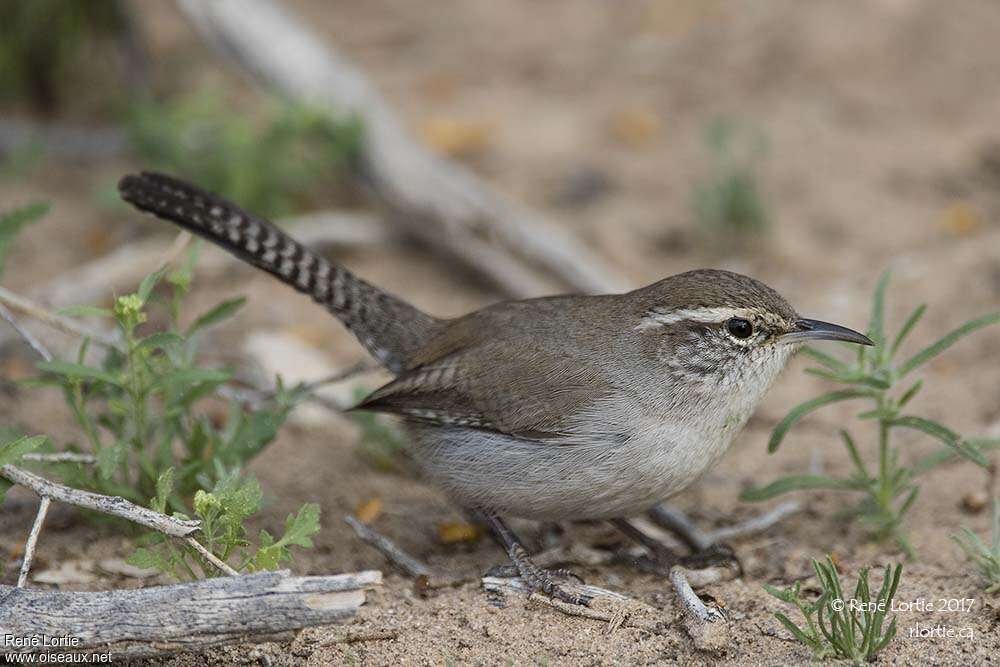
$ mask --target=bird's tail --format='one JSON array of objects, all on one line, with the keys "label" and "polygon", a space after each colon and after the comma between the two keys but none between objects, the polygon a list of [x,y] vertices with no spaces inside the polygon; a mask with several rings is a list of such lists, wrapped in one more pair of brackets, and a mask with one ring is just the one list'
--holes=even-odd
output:
[{"label": "bird's tail", "polygon": [[145,172],[123,177],[118,186],[121,197],[138,209],[170,221],[220,246],[237,257],[273,275],[326,307],[354,334],[371,355],[391,371],[400,372],[415,352],[437,329],[441,322],[400,299],[359,278],[341,266],[325,259],[297,242],[268,221],[248,213],[225,199],[185,182],[162,174]]}]

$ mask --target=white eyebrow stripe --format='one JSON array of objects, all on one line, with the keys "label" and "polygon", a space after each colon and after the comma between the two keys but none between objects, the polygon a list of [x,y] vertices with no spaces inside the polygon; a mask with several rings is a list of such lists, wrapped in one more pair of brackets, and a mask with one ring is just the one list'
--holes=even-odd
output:
[{"label": "white eyebrow stripe", "polygon": [[739,309],[724,307],[707,307],[703,308],[685,308],[662,312],[658,311],[649,311],[635,328],[635,330],[643,330],[668,326],[681,322],[720,323],[732,317],[750,317],[750,312],[746,309]]}]

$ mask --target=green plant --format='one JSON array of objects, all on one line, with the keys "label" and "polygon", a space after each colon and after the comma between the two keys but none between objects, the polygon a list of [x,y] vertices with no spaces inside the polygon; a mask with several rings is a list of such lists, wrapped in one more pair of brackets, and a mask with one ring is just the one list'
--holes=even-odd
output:
[{"label": "green plant", "polygon": [[[808,346],[803,352],[822,366],[805,371],[840,384],[846,387],[806,401],[795,407],[774,429],[767,450],[773,454],[796,421],[821,407],[845,400],[863,399],[871,402],[873,408],[858,415],[858,420],[875,422],[878,430],[878,459],[874,473],[862,458],[853,438],[845,428],[840,433],[853,467],[852,474],[842,478],[825,475],[794,475],[781,478],[766,486],[748,489],[740,496],[747,501],[762,501],[793,490],[822,489],[857,492],[863,499],[847,513],[861,518],[878,539],[893,538],[910,558],[915,556],[901,523],[916,499],[920,488],[915,480],[918,475],[959,456],[984,467],[989,465],[982,451],[1000,446],[1000,439],[966,439],[946,426],[927,418],[904,413],[904,409],[923,386],[922,379],[910,383],[910,374],[965,336],[983,327],[1000,322],[1000,313],[994,313],[969,321],[901,362],[896,359],[902,344],[927,310],[924,305],[917,307],[893,337],[887,335],[884,322],[885,294],[890,275],[886,271],[876,286],[868,335],[875,343],[874,347],[859,347],[856,360],[851,364]],[[944,444],[944,448],[909,465],[902,463],[899,448],[892,444],[891,435],[900,429],[919,431]]]},{"label": "green plant", "polygon": [[806,624],[800,628],[782,612],[776,612],[775,617],[797,639],[808,647],[816,659],[834,658],[848,660],[857,665],[869,662],[894,638],[897,630],[896,617],[886,627],[885,622],[900,580],[902,565],[886,566],[879,592],[873,600],[869,583],[869,569],[862,569],[853,596],[850,600],[844,596],[838,573],[832,559],[828,556],[824,563],[812,558],[812,562],[821,590],[819,597],[811,602],[802,598],[800,581],[783,590],[764,584],[766,592],[782,601],[795,606],[803,617]]},{"label": "green plant", "polygon": [[86,363],[89,341],[83,341],[75,361],[54,360],[37,364],[45,374],[35,382],[59,386],[98,463],[93,470],[82,468],[72,484],[142,502],[154,496],[161,471],[176,466],[175,484],[177,491],[167,503],[178,510],[183,509],[182,499],[212,485],[250,460],[275,438],[276,432],[300,397],[298,391],[279,388],[273,409],[250,412],[237,402],[231,402],[224,423],[218,427],[207,414],[199,413],[195,407],[232,378],[226,370],[201,366],[196,362],[200,333],[232,316],[245,301],[240,299],[227,300],[198,317],[184,329],[176,319],[180,297],[189,287],[191,259],[169,278],[173,288],[170,329],[142,335],[139,330],[146,321],[148,301],[162,273],[153,274],[144,279],[136,293],[118,297],[112,311],[85,306],[66,309],[63,314],[113,318],[122,342],[122,350],[111,350],[99,366]]},{"label": "green plant", "polygon": [[[196,538],[209,553],[224,561],[237,557],[239,570],[272,569],[291,557],[290,546],[311,547],[310,536],[319,530],[319,506],[309,503],[288,518],[280,539],[260,530],[255,546],[247,537],[246,522],[260,510],[262,495],[256,479],[242,473],[243,466],[274,440],[278,429],[306,391],[302,386],[286,390],[278,377],[272,408],[249,411],[236,400],[229,401],[227,418],[219,425],[208,415],[198,410],[203,401],[214,400],[230,373],[198,364],[198,345],[203,332],[233,316],[244,303],[242,298],[226,300],[182,327],[180,313],[183,297],[189,292],[200,246],[196,241],[179,268],[165,277],[163,270],[146,276],[135,293],[117,297],[112,310],[83,305],[63,310],[64,316],[90,316],[113,320],[120,345],[111,348],[99,364],[89,363],[90,340],[84,339],[73,362],[56,359],[37,363],[43,375],[24,384],[59,387],[84,436],[84,444],[69,443],[69,449],[89,449],[96,459],[95,467],[62,463],[44,464],[72,486],[120,496],[141,504],[148,502],[157,511],[184,516],[190,512],[202,521]],[[190,544],[173,544],[158,533],[147,535],[131,561],[180,576],[193,576],[196,565],[208,576],[219,572]],[[0,466],[18,461],[26,452],[51,444],[46,437],[22,438],[14,430],[0,427]],[[0,216],[0,262],[20,228],[45,213],[43,205],[35,205]],[[164,277],[170,288],[165,330],[144,332],[154,291]],[[0,503],[9,485],[0,477]]]},{"label": "green plant", "polygon": [[[235,569],[239,571],[254,571],[277,568],[281,562],[291,559],[290,546],[312,548],[311,536],[319,531],[320,508],[317,504],[304,504],[296,514],[287,516],[282,536],[276,539],[265,530],[259,532],[256,545],[247,539],[246,521],[261,509],[262,492],[256,479],[233,472],[222,477],[210,492],[198,489],[193,499],[194,516],[202,522],[196,539],[211,553],[227,564],[235,557],[237,561]],[[178,543],[158,533],[150,533],[143,543],[127,561],[137,567],[154,568],[180,579],[198,577],[193,567],[198,566],[202,576],[216,576],[218,571],[198,550],[185,543]],[[159,512],[167,512],[168,499],[173,493],[174,475],[171,467],[161,474],[157,482],[157,493],[150,506]],[[182,518],[189,518],[184,513],[173,513]]]},{"label": "green plant", "polygon": [[757,163],[765,151],[766,143],[760,130],[729,118],[720,118],[709,124],[705,136],[705,142],[711,156],[710,175],[695,187],[693,199],[693,208],[695,220],[699,227],[716,242],[732,245],[765,232],[769,224],[769,218],[763,198],[758,187],[755,171]]},{"label": "green plant", "polygon": [[351,118],[335,124],[326,116],[307,108],[286,104],[271,104],[258,119],[234,115],[217,96],[202,94],[163,104],[136,104],[132,109],[129,126],[133,146],[146,163],[183,175],[212,191],[224,193],[250,210],[273,217],[295,212],[306,194],[337,167],[347,165],[356,156],[360,139],[360,124]]},{"label": "green plant", "polygon": [[994,498],[992,506],[992,519],[991,542],[989,546],[976,534],[963,526],[960,533],[954,534],[952,538],[976,566],[985,583],[987,593],[995,593],[1000,592],[1000,500]]},{"label": "green plant", "polygon": [[[308,536],[318,530],[318,507],[309,504],[287,522],[284,536],[276,540],[263,530],[254,548],[246,538],[245,522],[260,509],[261,493],[256,481],[241,472],[244,465],[275,439],[277,430],[303,395],[302,388],[286,390],[279,381],[272,408],[250,411],[237,401],[229,401],[227,417],[219,424],[197,408],[203,401],[218,400],[214,395],[232,376],[226,371],[197,363],[198,344],[204,331],[234,315],[245,300],[229,299],[199,316],[185,328],[180,326],[180,302],[190,288],[197,244],[179,269],[165,278],[171,287],[167,330],[143,332],[154,288],[165,277],[161,271],[144,278],[136,293],[118,297],[112,310],[84,306],[67,309],[64,315],[111,318],[117,327],[122,349],[112,349],[98,366],[87,362],[89,342],[84,340],[74,361],[54,360],[37,364],[43,375],[32,383],[59,386],[86,440],[82,447],[72,442],[71,447],[88,449],[96,456],[96,466],[60,465],[64,481],[73,486],[124,497],[142,505],[148,501],[160,512],[195,515],[204,523],[196,539],[222,560],[238,556],[240,569],[268,568],[289,557],[289,546],[310,546]],[[206,573],[215,572],[191,547],[172,544],[155,535],[147,538],[147,547],[136,554],[135,561],[173,573],[194,575],[190,562],[199,564]]]}]

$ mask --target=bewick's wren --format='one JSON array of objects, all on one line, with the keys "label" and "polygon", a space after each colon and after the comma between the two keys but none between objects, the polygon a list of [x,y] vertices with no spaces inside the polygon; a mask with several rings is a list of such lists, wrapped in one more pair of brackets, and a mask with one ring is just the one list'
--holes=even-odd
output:
[{"label": "bewick's wren", "polygon": [[565,592],[532,563],[498,515],[555,520],[624,518],[643,512],[688,486],[721,457],[783,367],[795,343],[810,339],[831,339],[871,345],[871,341],[860,333],[832,324],[802,318],[778,293],[753,278],[721,270],[700,270],[679,274],[626,294],[599,296],[560,296],[499,303],[455,319],[437,320],[303,247],[268,222],[190,184],[156,173],[123,177],[118,187],[123,198],[138,208],[174,222],[272,274],[327,307],[396,378],[367,397],[357,408],[401,415],[412,440],[414,454],[430,478],[464,507],[484,511],[528,585],[574,602],[586,602]]}]

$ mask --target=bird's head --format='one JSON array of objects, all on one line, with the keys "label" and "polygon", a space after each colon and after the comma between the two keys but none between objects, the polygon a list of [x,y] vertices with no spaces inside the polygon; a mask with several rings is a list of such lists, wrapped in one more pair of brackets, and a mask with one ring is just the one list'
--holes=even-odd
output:
[{"label": "bird's head", "polygon": [[750,277],[723,270],[696,270],[672,276],[638,291],[645,304],[641,317],[635,328],[643,340],[643,348],[659,360],[674,380],[688,384],[697,391],[733,388],[762,391],[772,382],[797,344],[810,340],[833,340],[868,345],[874,344],[867,336],[842,326],[799,316],[793,307],[773,289]]}]

